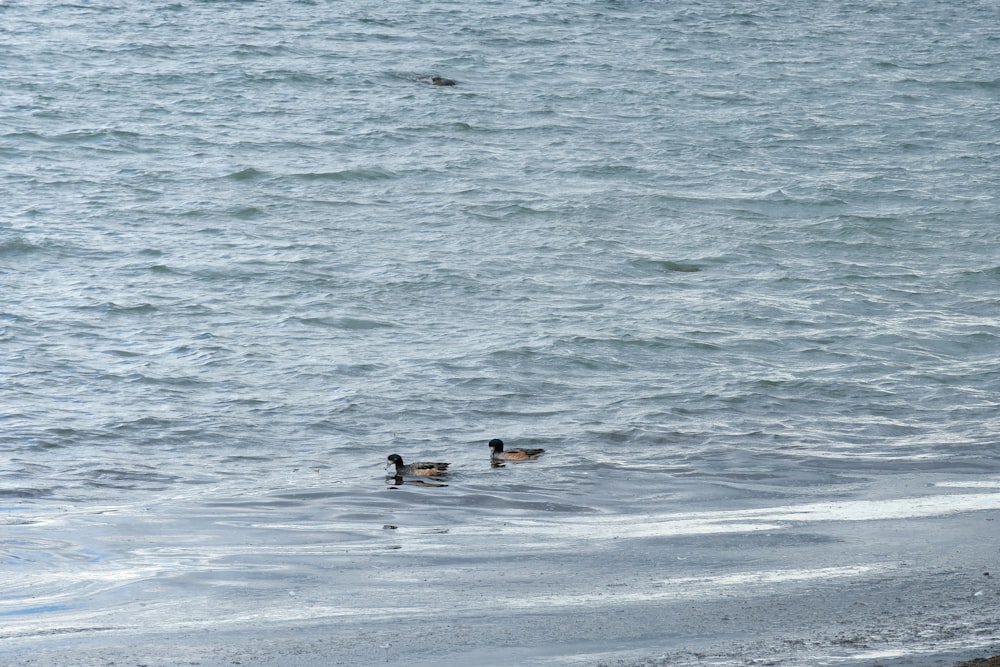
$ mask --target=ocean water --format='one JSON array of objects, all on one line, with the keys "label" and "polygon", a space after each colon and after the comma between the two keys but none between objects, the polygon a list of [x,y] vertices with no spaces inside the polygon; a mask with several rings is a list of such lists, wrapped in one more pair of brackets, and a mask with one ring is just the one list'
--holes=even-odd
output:
[{"label": "ocean water", "polygon": [[[149,664],[705,664],[859,664],[985,650],[1000,643],[1000,531],[1000,331],[1000,9],[992,0],[905,2],[541,2],[76,1],[13,0],[0,5],[0,556],[0,663],[66,665],[133,659]],[[430,485],[386,480],[385,456],[450,461],[453,474]],[[548,450],[536,463],[490,467],[487,440]],[[429,85],[435,74],[456,80],[456,86]]]}]

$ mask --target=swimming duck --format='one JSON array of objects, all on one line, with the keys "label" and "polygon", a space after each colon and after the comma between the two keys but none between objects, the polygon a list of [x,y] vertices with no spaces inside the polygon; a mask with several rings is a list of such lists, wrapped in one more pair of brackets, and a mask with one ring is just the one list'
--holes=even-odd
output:
[{"label": "swimming duck", "polygon": [[452,86],[457,85],[455,81],[450,79],[444,78],[437,76],[431,77],[431,84],[439,86]]},{"label": "swimming duck", "polygon": [[395,472],[396,476],[407,475],[436,476],[446,474],[449,464],[442,462],[419,462],[408,464],[404,464],[402,457],[397,454],[392,454],[387,457],[387,462],[395,464]]},{"label": "swimming duck", "polygon": [[492,450],[491,455],[492,461],[515,460],[536,460],[543,454],[545,450],[540,448],[534,449],[529,449],[515,448],[504,451],[504,444],[502,440],[498,439],[491,439],[488,444]]}]

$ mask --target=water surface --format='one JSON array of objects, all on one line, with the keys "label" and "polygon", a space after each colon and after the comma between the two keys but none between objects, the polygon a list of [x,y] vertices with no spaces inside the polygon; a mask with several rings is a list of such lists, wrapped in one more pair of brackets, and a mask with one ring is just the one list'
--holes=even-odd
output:
[{"label": "water surface", "polygon": [[[1,662],[63,665],[67,660],[276,664],[686,664],[711,656],[719,663],[845,664],[971,654],[997,643],[996,537],[1000,368],[1000,258],[997,219],[999,51],[996,4],[739,2],[407,3],[222,2],[52,3],[22,0],[0,6],[0,336],[5,354],[0,386]],[[383,463],[387,454],[452,462],[447,487],[387,483]],[[548,450],[538,463],[491,468],[486,441]],[[434,74],[457,80],[454,88],[429,85]]]}]

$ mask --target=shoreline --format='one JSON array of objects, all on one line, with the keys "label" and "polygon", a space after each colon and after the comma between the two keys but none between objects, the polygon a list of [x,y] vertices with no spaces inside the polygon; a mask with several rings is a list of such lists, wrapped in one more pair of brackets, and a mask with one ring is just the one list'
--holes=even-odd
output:
[{"label": "shoreline", "polygon": [[[121,645],[105,644],[95,637],[81,641],[55,639],[45,649],[29,643],[18,649],[0,649],[0,664],[9,659],[24,667],[60,667],[71,664],[141,664],[164,667],[177,664],[197,664],[203,667],[223,667],[235,664],[253,665],[257,667],[314,667],[319,664],[385,665],[391,667],[464,667],[473,664],[507,667],[688,667],[719,664],[735,665],[778,664],[788,667],[813,667],[817,665],[836,665],[840,667],[1000,667],[1000,654],[955,661],[955,653],[969,655],[966,651],[939,653],[920,653],[888,659],[837,657],[829,655],[775,657],[770,662],[751,656],[703,654],[688,650],[654,657],[621,658],[609,653],[571,656],[554,649],[508,646],[500,653],[489,647],[433,657],[401,654],[395,644],[373,642],[364,656],[336,641],[325,638],[320,628],[313,628],[304,633],[289,629],[279,637],[256,636],[252,638],[240,632],[242,641],[232,642],[233,637],[224,632],[209,643],[203,637],[136,636]],[[993,645],[988,652],[993,653],[999,649]]]},{"label": "shoreline", "polygon": [[[854,489],[852,497],[736,509],[665,511],[655,514],[550,513],[529,517],[504,508],[489,512],[467,500],[479,498],[472,487],[451,486],[423,495],[405,489],[383,495],[384,508],[364,514],[335,515],[330,506],[353,508],[342,491],[307,493],[292,522],[275,523],[271,501],[290,495],[281,489],[247,503],[212,505],[202,498],[147,507],[144,512],[91,512],[50,524],[25,523],[9,526],[12,539],[58,539],[92,558],[75,561],[71,586],[42,567],[20,567],[10,585],[33,596],[6,611],[0,639],[0,662],[32,667],[96,664],[310,667],[320,664],[449,667],[704,667],[708,665],[775,664],[790,667],[1000,667],[1000,583],[991,574],[997,553],[995,540],[969,537],[991,534],[1000,513],[1000,495],[955,493],[937,475],[875,480]],[[192,520],[213,529],[191,534]]]},{"label": "shoreline", "polygon": [[952,667],[1000,667],[1000,655],[996,655],[988,658],[977,658],[962,662],[955,665]]}]

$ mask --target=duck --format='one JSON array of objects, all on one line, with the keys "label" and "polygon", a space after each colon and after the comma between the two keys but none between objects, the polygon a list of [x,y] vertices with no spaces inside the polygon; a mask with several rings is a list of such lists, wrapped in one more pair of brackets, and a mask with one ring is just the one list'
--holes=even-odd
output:
[{"label": "duck", "polygon": [[395,465],[395,476],[408,475],[437,476],[446,474],[450,463],[442,462],[419,462],[408,464],[404,464],[402,457],[397,454],[392,454],[387,457],[387,462]]},{"label": "duck", "polygon": [[503,461],[508,460],[512,461],[527,460],[536,460],[543,454],[545,450],[540,448],[531,449],[515,448],[504,451],[504,444],[502,440],[496,438],[489,441],[488,446],[492,449],[491,458],[494,461]]},{"label": "duck", "polygon": [[452,86],[457,85],[455,81],[451,79],[443,78],[439,76],[433,76],[431,80],[432,85],[441,86]]}]

